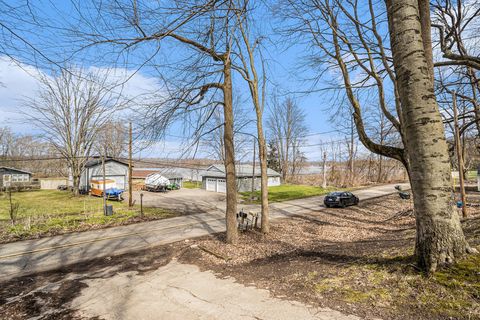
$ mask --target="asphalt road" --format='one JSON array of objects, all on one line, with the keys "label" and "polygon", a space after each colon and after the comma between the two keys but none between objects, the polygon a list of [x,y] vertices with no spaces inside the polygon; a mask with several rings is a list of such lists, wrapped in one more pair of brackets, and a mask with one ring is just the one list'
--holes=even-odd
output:
[{"label": "asphalt road", "polygon": [[[130,252],[145,248],[224,231],[225,229],[224,217],[217,209],[211,212],[129,225],[69,234],[32,240],[22,241],[0,245],[0,281],[23,275],[50,270],[78,262]],[[323,209],[323,196],[314,197],[273,204],[270,206],[272,219],[302,214]],[[360,201],[390,194],[395,192],[394,185],[390,184],[358,190],[354,192],[359,197]],[[260,212],[259,206],[245,206],[246,210]],[[403,187],[408,187],[405,183]]]}]

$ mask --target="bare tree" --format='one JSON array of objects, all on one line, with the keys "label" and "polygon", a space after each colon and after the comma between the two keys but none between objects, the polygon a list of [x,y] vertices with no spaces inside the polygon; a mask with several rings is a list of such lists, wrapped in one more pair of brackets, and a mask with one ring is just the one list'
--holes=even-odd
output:
[{"label": "bare tree", "polygon": [[[301,36],[308,44],[307,57],[308,65],[319,71],[318,76],[314,78],[316,84],[326,73],[339,73],[340,77],[326,77],[330,83],[330,88],[338,93],[333,104],[338,103],[343,104],[344,99],[338,96],[344,93],[351,109],[358,137],[364,146],[372,152],[401,161],[408,169],[408,159],[404,148],[380,143],[371,137],[365,115],[367,100],[373,96],[376,100],[376,104],[397,133],[403,139],[402,122],[398,92],[396,88],[396,81],[389,50],[384,43],[384,35],[381,30],[385,28],[385,22],[379,18],[378,7],[382,8],[380,2],[369,0],[365,12],[361,11],[358,1],[350,1],[330,0],[307,2],[299,2],[287,0],[287,5],[281,13],[291,22],[283,31],[286,36],[295,38]],[[394,101],[393,107],[387,102]],[[340,117],[344,116],[344,112],[339,112]]]},{"label": "bare tree", "polygon": [[261,229],[264,234],[269,232],[268,180],[267,169],[267,148],[263,125],[263,116],[265,107],[266,85],[265,62],[261,53],[260,48],[262,36],[253,37],[253,33],[254,29],[252,21],[255,19],[252,16],[254,11],[249,0],[236,1],[236,8],[235,12],[237,20],[236,29],[234,35],[234,40],[236,44],[235,53],[240,63],[234,63],[233,68],[238,72],[247,83],[253,105],[255,110],[257,130],[258,151],[260,163],[261,179]]},{"label": "bare tree", "polygon": [[[435,62],[434,66],[454,66],[459,65],[478,70],[480,70],[480,51],[478,51],[478,36],[480,16],[480,4],[474,1],[450,0],[437,0],[432,2],[433,11],[432,18],[433,22],[432,26],[436,29],[438,37],[438,43],[434,44],[439,48],[444,59]],[[423,11],[430,13],[429,5],[429,1],[423,1],[425,8]],[[430,14],[426,18],[429,20]]]},{"label": "bare tree", "polygon": [[104,123],[98,130],[98,131],[95,143],[95,148],[98,154],[102,154],[105,150],[107,157],[118,158],[125,156],[128,148],[128,128],[122,121],[116,120],[109,120]]},{"label": "bare tree", "polygon": [[[308,35],[315,53],[317,48],[325,56],[327,71],[331,68],[340,71],[343,88],[352,107],[356,127],[360,140],[370,151],[402,162],[408,171],[413,190],[417,227],[416,253],[419,266],[428,271],[434,271],[438,265],[453,261],[464,253],[467,248],[459,220],[450,203],[450,170],[443,128],[433,92],[433,63],[427,57],[432,57],[429,36],[429,12],[420,12],[428,6],[428,2],[415,0],[387,1],[386,9],[381,2],[368,1],[368,16],[361,14],[358,1],[325,0],[306,4],[289,1],[291,9],[286,13],[298,23],[292,25],[288,31],[292,34]],[[384,144],[374,141],[368,133],[361,100],[362,92],[369,92],[378,98],[378,106],[403,142],[400,146]],[[381,31],[385,25],[380,18],[382,13],[387,11],[391,51],[383,43],[386,35]],[[387,100],[394,100],[394,109],[388,105]],[[319,57],[312,57],[315,61],[319,61]]]},{"label": "bare tree", "polygon": [[24,105],[28,108],[25,113],[33,125],[43,133],[43,137],[64,157],[73,180],[73,193],[78,196],[81,171],[91,152],[99,131],[111,118],[119,104],[118,96],[111,91],[105,75],[87,73],[81,70],[73,70],[68,72],[61,71],[52,77],[44,76],[41,80],[42,87],[38,93],[37,97],[26,100]]},{"label": "bare tree", "polygon": [[[205,128],[206,134],[203,135],[199,144],[207,150],[210,157],[225,162],[224,130],[223,126],[224,122],[223,114],[223,110],[216,108],[215,109]],[[245,161],[247,155],[251,150],[251,141],[244,133],[248,126],[253,121],[250,117],[249,114],[242,105],[239,96],[237,94],[233,104],[234,124],[234,139],[236,162]]]},{"label": "bare tree", "polygon": [[301,158],[300,148],[305,144],[305,138],[308,132],[305,123],[305,113],[300,107],[292,98],[288,97],[281,103],[274,97],[267,119],[266,124],[270,140],[275,142],[279,155],[281,172],[283,181],[286,182],[289,175],[294,175],[296,172],[297,165]]},{"label": "bare tree", "polygon": [[[164,87],[162,93],[157,96],[157,102],[149,103],[147,119],[143,126],[150,128],[154,136],[159,137],[175,121],[183,119],[194,127],[194,134],[198,141],[205,133],[206,125],[218,107],[223,109],[223,137],[224,141],[227,195],[226,208],[227,242],[234,244],[237,240],[236,211],[237,204],[234,142],[232,72],[232,33],[236,20],[231,1],[208,1],[201,3],[194,1],[173,1],[165,6],[161,3],[152,2],[138,7],[137,2],[123,3],[112,1],[109,7],[93,1],[93,9],[97,14],[110,17],[108,23],[98,26],[87,19],[83,25],[85,28],[75,34],[85,49],[93,46],[101,48],[106,46],[116,53],[115,58],[130,56],[138,52],[139,63],[137,68],[141,68],[148,64],[156,69]],[[170,52],[176,52],[176,57],[167,56],[167,63],[154,59],[161,54],[160,45],[172,48]],[[202,121],[189,122],[187,118],[199,112],[202,116]],[[80,12],[80,19],[86,20],[86,15]],[[149,56],[145,58],[144,52],[149,52]]]},{"label": "bare tree", "polygon": [[4,161],[7,157],[11,155],[11,151],[14,145],[14,136],[10,128],[6,127],[2,127],[1,129],[0,127],[0,159]]},{"label": "bare tree", "polygon": [[[149,100],[148,120],[143,127],[156,128],[155,138],[161,137],[166,128],[175,120],[186,119],[199,112],[203,115],[202,121],[196,121],[193,126],[196,140],[200,140],[205,131],[205,125],[215,108],[223,108],[225,161],[227,177],[227,242],[236,242],[236,187],[235,178],[232,97],[232,60],[236,58],[232,53],[235,45],[234,34],[237,29],[238,22],[242,21],[245,12],[241,13],[243,2],[210,0],[201,2],[197,1],[171,0],[167,2],[149,1],[141,2],[136,0],[128,2],[114,1],[83,0],[73,2],[69,12],[69,18],[59,22],[41,18],[44,10],[36,4],[30,3],[16,10],[28,18],[30,29],[40,28],[44,31],[56,35],[60,33],[68,35],[63,43],[57,40],[55,44],[45,45],[51,51],[55,48],[68,58],[77,57],[81,54],[82,58],[98,61],[108,61],[122,67],[135,68],[133,74],[142,69],[158,73],[163,85],[162,92],[158,92],[156,105]],[[52,12],[58,12],[61,18],[62,7],[51,6]],[[178,75],[183,74],[183,83]]]}]

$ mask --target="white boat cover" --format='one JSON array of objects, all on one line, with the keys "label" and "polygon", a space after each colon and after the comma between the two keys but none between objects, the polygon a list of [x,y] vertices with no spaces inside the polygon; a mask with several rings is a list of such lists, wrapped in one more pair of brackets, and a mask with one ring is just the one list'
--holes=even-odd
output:
[{"label": "white boat cover", "polygon": [[169,179],[168,179],[160,174],[161,173],[155,173],[148,175],[145,180],[145,186],[150,187],[166,186],[170,184],[170,183]]}]

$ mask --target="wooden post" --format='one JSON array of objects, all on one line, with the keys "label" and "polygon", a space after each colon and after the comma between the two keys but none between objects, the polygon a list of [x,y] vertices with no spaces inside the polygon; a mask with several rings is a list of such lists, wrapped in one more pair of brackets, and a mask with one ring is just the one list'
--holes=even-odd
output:
[{"label": "wooden post", "polygon": [[130,121],[129,126],[129,155],[128,182],[128,196],[129,198],[128,203],[130,208],[134,207],[133,206],[133,180],[132,176],[133,174],[132,153],[132,124]]},{"label": "wooden post", "polygon": [[142,219],[144,217],[143,210],[143,193],[140,193],[140,211]]},{"label": "wooden post", "polygon": [[107,215],[106,192],[106,177],[105,160],[105,148],[102,157],[102,165],[103,183],[103,189],[102,193],[103,197],[103,207],[104,215]]},{"label": "wooden post", "polygon": [[467,217],[466,201],[466,197],[464,183],[464,174],[463,176],[464,169],[463,158],[459,131],[458,120],[457,104],[456,97],[456,93],[454,92],[452,93],[453,105],[454,120],[455,138],[455,143],[457,155],[459,175],[460,189],[462,205],[462,214],[464,218]]},{"label": "wooden post", "polygon": [[253,201],[255,189],[255,174],[256,156],[256,139],[257,138],[253,137],[253,162],[252,177],[251,196],[251,201]]}]

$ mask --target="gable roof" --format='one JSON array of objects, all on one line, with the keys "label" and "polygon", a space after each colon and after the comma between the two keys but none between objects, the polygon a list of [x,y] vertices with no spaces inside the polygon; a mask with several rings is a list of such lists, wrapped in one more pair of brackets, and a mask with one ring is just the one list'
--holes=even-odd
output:
[{"label": "gable roof", "polygon": [[[209,167],[205,172],[204,176],[219,177],[225,177],[225,169],[223,165],[214,164]],[[253,177],[253,165],[248,165],[242,164],[240,165],[236,165],[236,177]],[[273,169],[267,168],[267,176],[272,177],[278,177],[281,175]],[[261,177],[261,169],[259,166],[255,166],[255,177]]]},{"label": "gable roof", "polygon": [[10,167],[2,166],[0,166],[0,169],[3,169],[13,171],[19,172],[32,175],[32,173],[28,171],[14,168]]},{"label": "gable roof", "polygon": [[183,180],[183,176],[181,172],[174,168],[160,168],[154,169],[142,168],[138,168],[133,170],[133,178],[143,178],[143,179],[152,174],[157,173],[158,173],[165,177],[169,179],[182,178]]},{"label": "gable roof", "polygon": [[[84,166],[86,168],[95,167],[93,166],[101,165],[102,163],[102,159],[97,157],[87,161]],[[105,163],[110,162],[116,162],[123,165],[128,166],[128,163],[123,161],[118,160],[113,158],[106,158],[105,161]]]}]

